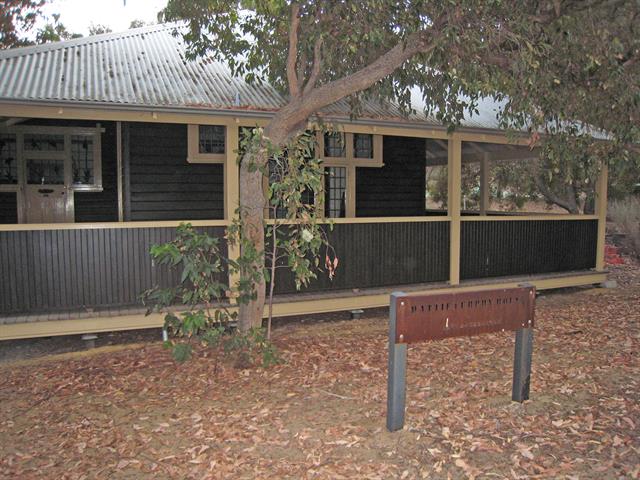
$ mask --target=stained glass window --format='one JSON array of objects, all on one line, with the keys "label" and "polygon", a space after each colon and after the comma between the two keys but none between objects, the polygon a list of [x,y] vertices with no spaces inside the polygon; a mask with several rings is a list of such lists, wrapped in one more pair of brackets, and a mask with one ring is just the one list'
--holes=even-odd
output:
[{"label": "stained glass window", "polygon": [[0,134],[0,184],[17,184],[17,168],[16,145],[16,136],[13,134]]},{"label": "stained glass window", "polygon": [[74,135],[71,138],[72,173],[74,185],[94,185],[94,173],[93,138],[88,136]]},{"label": "stained glass window", "polygon": [[27,167],[27,183],[36,185],[40,184],[45,185],[60,185],[64,184],[64,159],[27,159],[26,165]]},{"label": "stained glass window", "polygon": [[60,152],[64,151],[64,135],[54,134],[24,134],[24,151],[37,151]]}]

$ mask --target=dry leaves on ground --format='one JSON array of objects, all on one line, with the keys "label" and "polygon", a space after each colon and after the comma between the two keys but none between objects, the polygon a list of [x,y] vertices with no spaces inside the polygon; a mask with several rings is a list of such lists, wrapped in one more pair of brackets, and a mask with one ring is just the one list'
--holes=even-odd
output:
[{"label": "dry leaves on ground", "polygon": [[531,400],[521,405],[510,402],[513,335],[499,334],[429,343],[410,348],[409,357],[406,428],[391,435],[385,429],[386,389],[386,318],[284,327],[276,331],[276,342],[287,362],[274,368],[239,371],[227,366],[214,376],[211,359],[203,356],[178,366],[159,345],[61,360],[44,360],[26,365],[4,365],[0,382],[0,477],[7,478],[403,478],[565,478],[638,478],[640,474],[640,359],[640,287],[637,267],[626,266],[616,271],[622,287],[613,290],[585,289],[544,295],[538,300]]}]

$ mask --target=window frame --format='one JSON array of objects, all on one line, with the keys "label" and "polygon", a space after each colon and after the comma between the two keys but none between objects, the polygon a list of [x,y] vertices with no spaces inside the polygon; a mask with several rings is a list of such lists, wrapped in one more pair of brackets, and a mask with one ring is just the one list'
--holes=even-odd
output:
[{"label": "window frame", "polygon": [[348,132],[339,132],[344,135],[345,143],[345,157],[330,157],[324,155],[325,151],[324,132],[317,132],[317,141],[318,149],[321,154],[318,158],[321,158],[326,166],[348,166],[363,167],[380,168],[384,166],[383,159],[383,135],[372,133],[362,133],[363,134],[372,136],[373,158],[363,158],[355,157],[354,152],[354,136],[360,133]]},{"label": "window frame", "polygon": [[[225,162],[227,155],[227,151],[229,147],[229,129],[227,125],[221,124],[188,124],[188,147],[187,162],[195,164],[221,164]],[[224,152],[220,153],[201,153],[199,148],[200,134],[200,126],[223,127],[225,132],[224,137],[225,139]]]},{"label": "window frame", "polygon": [[[65,179],[64,184],[69,191],[78,192],[103,192],[102,171],[102,158],[101,139],[105,129],[97,123],[95,127],[39,126],[20,125],[0,128],[1,133],[16,135],[16,155],[18,180],[16,184],[0,184],[0,192],[22,192],[27,183],[27,177],[26,164],[29,159],[43,159],[56,158],[64,160]],[[92,138],[94,180],[92,184],[74,184],[72,174],[71,136],[86,136]],[[64,149],[60,151],[34,151],[24,149],[24,136],[31,134],[44,134],[59,135],[64,137]]]}]

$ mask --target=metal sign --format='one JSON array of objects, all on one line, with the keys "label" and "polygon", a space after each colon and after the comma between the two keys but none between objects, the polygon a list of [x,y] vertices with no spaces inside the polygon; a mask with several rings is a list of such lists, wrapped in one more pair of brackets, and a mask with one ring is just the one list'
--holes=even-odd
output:
[{"label": "metal sign", "polygon": [[387,414],[387,427],[391,432],[403,428],[406,394],[406,366],[407,344],[453,337],[468,336],[503,331],[516,331],[512,400],[521,402],[529,398],[529,387],[531,367],[535,300],[535,287],[528,285],[514,288],[442,294],[407,295],[401,292],[392,293],[390,304],[389,357]]},{"label": "metal sign", "polygon": [[470,336],[501,331],[510,331],[533,326],[534,314],[535,288],[531,287],[514,288],[471,292],[407,296],[396,299],[396,343],[411,343],[463,336]]}]

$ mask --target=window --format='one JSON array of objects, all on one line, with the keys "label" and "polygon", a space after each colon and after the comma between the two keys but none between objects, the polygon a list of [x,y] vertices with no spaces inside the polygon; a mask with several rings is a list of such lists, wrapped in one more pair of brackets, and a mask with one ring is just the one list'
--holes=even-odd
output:
[{"label": "window", "polygon": [[34,185],[64,185],[65,181],[64,174],[64,158],[48,158],[50,159],[39,158],[35,159],[29,158],[26,162],[27,184]]},{"label": "window", "polygon": [[199,125],[199,154],[225,154],[225,127],[223,126]]},{"label": "window", "polygon": [[369,134],[353,134],[353,140],[354,158],[361,158],[370,159],[374,158],[373,135]]},{"label": "window", "polygon": [[192,124],[188,126],[188,156],[187,161],[190,163],[223,163],[226,158],[226,140],[227,130],[225,126],[215,125],[194,125]]},{"label": "window", "polygon": [[327,132],[324,136],[324,156],[334,158],[345,158],[345,138],[343,133],[337,132]]},{"label": "window", "polygon": [[71,142],[72,176],[72,182],[74,186],[89,186],[95,184],[94,165],[94,159],[93,138],[88,136],[71,135]]},{"label": "window", "polygon": [[77,127],[38,126],[21,125],[8,127],[0,131],[0,191],[18,191],[22,185],[64,185],[71,190],[80,191],[102,191],[101,138],[103,130],[98,123],[95,128]]},{"label": "window", "polygon": [[365,133],[333,132],[328,132],[323,135],[318,135],[318,143],[323,154],[323,158],[326,165],[339,165],[359,167],[373,167],[378,168],[384,166],[383,161],[383,144],[382,135]]},{"label": "window", "polygon": [[346,216],[347,171],[347,167],[327,167],[325,170],[325,216],[329,218],[341,218]]},{"label": "window", "polygon": [[323,154],[322,159],[325,169],[325,181],[324,210],[325,216],[332,218],[347,217],[354,217],[356,213],[356,180],[357,168],[364,167],[372,167],[379,168],[384,166],[382,159],[383,147],[383,136],[371,133],[329,132],[324,134],[317,134],[317,140],[319,151]]},{"label": "window", "polygon": [[58,134],[31,134],[25,133],[24,138],[24,148],[25,152],[63,152],[65,141],[64,135]]},{"label": "window", "polygon": [[[270,187],[273,183],[280,182],[286,172],[287,165],[286,158],[281,158],[279,162],[274,158],[270,158],[268,166],[269,170],[268,183]],[[280,200],[279,204],[274,205],[272,199],[268,213],[269,218],[274,218],[283,219],[288,217],[289,213],[286,205]],[[301,194],[301,202],[307,206],[311,206],[315,205],[315,196],[313,190],[306,188]]]},{"label": "window", "polygon": [[18,173],[16,143],[16,134],[0,134],[0,184],[9,185],[14,185],[18,183]]}]

